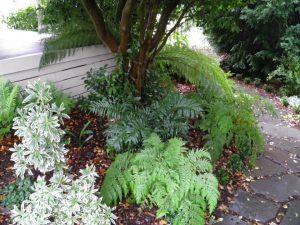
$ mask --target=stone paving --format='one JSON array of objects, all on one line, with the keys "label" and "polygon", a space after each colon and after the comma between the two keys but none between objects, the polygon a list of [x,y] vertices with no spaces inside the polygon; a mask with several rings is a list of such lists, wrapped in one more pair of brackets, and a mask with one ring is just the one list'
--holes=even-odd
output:
[{"label": "stone paving", "polygon": [[[263,155],[259,157],[256,168],[249,172],[249,180],[251,180],[248,191],[237,190],[234,196],[233,201],[229,207],[229,213],[223,216],[223,220],[215,225],[250,225],[254,224],[273,225],[300,225],[300,130],[288,126],[281,116],[274,118],[268,115],[258,117],[259,125],[266,137],[266,149]],[[285,114],[280,111],[280,115]]]}]

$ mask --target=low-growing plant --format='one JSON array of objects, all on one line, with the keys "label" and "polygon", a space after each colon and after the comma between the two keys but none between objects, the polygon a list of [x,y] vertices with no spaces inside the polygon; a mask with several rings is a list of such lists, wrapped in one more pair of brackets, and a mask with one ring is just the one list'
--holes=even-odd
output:
[{"label": "low-growing plant", "polygon": [[3,198],[1,204],[3,207],[11,209],[15,206],[20,207],[23,201],[28,199],[30,195],[33,191],[32,186],[32,181],[28,178],[24,178],[26,179],[17,179],[16,181],[5,186],[0,192]]},{"label": "low-growing plant", "polygon": [[227,169],[223,168],[220,168],[216,173],[216,175],[220,184],[225,185],[229,183],[230,179],[230,173]]},{"label": "low-growing plant", "polygon": [[236,79],[241,81],[242,79],[243,81],[243,75],[241,74],[236,74]]},{"label": "low-growing plant", "polygon": [[261,79],[259,78],[254,78],[253,84],[257,87],[259,87],[261,84]]},{"label": "low-growing plant", "polygon": [[294,109],[296,114],[300,114],[300,106],[299,106]]},{"label": "low-growing plant", "polygon": [[88,122],[84,124],[84,125],[80,131],[79,135],[78,136],[74,133],[69,130],[66,130],[66,133],[71,136],[74,142],[78,144],[81,149],[87,142],[89,142],[93,137],[93,131],[87,129],[91,122],[92,121],[88,121]]},{"label": "low-growing plant", "polygon": [[25,90],[27,96],[23,101],[24,107],[18,110],[18,116],[14,120],[13,129],[17,130],[14,134],[23,140],[20,144],[15,144],[13,148],[9,149],[13,152],[10,160],[14,161],[14,166],[17,176],[24,178],[25,173],[29,172],[31,174],[33,168],[43,173],[54,170],[59,170],[64,164],[65,160],[64,155],[67,151],[61,141],[64,134],[64,131],[59,128],[61,123],[63,123],[63,118],[68,118],[68,116],[62,112],[65,110],[62,104],[59,108],[54,104],[49,104],[52,100],[51,91],[51,86],[40,82],[34,82],[33,84],[29,84]]},{"label": "low-growing plant", "polygon": [[280,99],[282,100],[281,101],[282,105],[286,107],[289,106],[289,102],[287,98],[288,97],[284,97]]},{"label": "low-growing plant", "polygon": [[269,93],[271,93],[273,91],[273,87],[271,85],[267,84],[264,85],[264,90]]},{"label": "low-growing plant", "polygon": [[239,154],[234,154],[230,157],[228,165],[230,169],[234,172],[241,172],[245,170],[245,166]]},{"label": "low-growing plant", "polygon": [[38,178],[34,185],[33,192],[29,197],[29,199],[22,202],[20,209],[16,205],[12,211],[12,220],[13,224],[21,225],[36,224],[64,224],[99,225],[106,225],[115,224],[114,221],[115,217],[112,213],[112,209],[101,202],[102,200],[95,193],[97,191],[94,186],[96,176],[95,167],[88,167],[81,171],[81,175],[78,179],[74,180],[70,177],[64,175],[62,171],[54,174],[47,185],[44,177],[38,177]]},{"label": "low-growing plant", "polygon": [[249,77],[245,77],[244,80],[245,85],[246,84],[250,84],[252,81],[253,80]]},{"label": "low-growing plant", "polygon": [[6,134],[10,131],[12,126],[13,120],[16,114],[16,109],[21,105],[21,101],[19,88],[18,86],[14,86],[10,83],[1,79],[0,80],[0,131],[0,137]]},{"label": "low-growing plant", "polygon": [[289,95],[289,91],[287,87],[283,86],[281,88],[280,86],[278,93],[280,97],[285,97]]},{"label": "low-growing plant", "polygon": [[152,134],[149,138],[144,141],[143,148],[140,153],[132,153],[128,152],[118,155],[112,165],[108,170],[101,190],[101,194],[105,203],[109,204],[116,203],[124,198],[129,197],[133,198],[135,202],[139,204],[154,205],[158,207],[157,217],[159,218],[168,215],[175,215],[172,221],[174,225],[203,225],[205,222],[205,212],[212,213],[216,207],[219,195],[218,188],[218,182],[216,178],[212,173],[212,166],[210,162],[210,154],[202,150],[192,150],[188,151],[184,148],[185,142],[177,138],[170,139],[168,142],[164,143],[156,134]]},{"label": "low-growing plant", "polygon": [[183,136],[187,135],[189,127],[189,119],[198,117],[202,110],[202,109],[197,102],[187,97],[175,92],[174,93],[170,93],[158,100],[153,102],[150,106],[145,106],[134,104],[130,102],[123,103],[112,101],[105,99],[101,101],[91,103],[91,111],[99,115],[106,116],[110,119],[109,126],[106,131],[107,137],[107,144],[109,148],[118,152],[123,151],[136,149],[140,147],[145,139],[149,137],[150,134],[154,132],[156,133],[165,140],[172,137],[179,136]]}]

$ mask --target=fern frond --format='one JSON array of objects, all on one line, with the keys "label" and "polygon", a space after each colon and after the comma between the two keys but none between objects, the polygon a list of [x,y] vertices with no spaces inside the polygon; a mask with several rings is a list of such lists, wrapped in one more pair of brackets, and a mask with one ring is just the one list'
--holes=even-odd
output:
[{"label": "fern frond", "polygon": [[218,186],[218,182],[217,178],[214,175],[207,173],[203,174],[198,176],[198,184],[199,185],[195,184],[195,187],[201,186],[201,192],[203,197],[204,197],[208,204],[209,213],[212,213],[214,210],[216,208],[219,197]]},{"label": "fern frond", "polygon": [[67,56],[74,55],[76,48],[80,48],[93,45],[100,44],[100,40],[97,35],[92,24],[88,22],[90,21],[80,20],[81,21],[76,20],[77,22],[72,21],[71,23],[64,25],[63,31],[57,33],[45,41],[43,53],[42,57],[40,61],[40,67],[42,67],[61,60]]},{"label": "fern frond", "polygon": [[12,121],[15,115],[18,104],[20,99],[19,98],[19,88],[18,86],[14,86],[6,81],[2,79],[0,79],[0,109],[1,107],[0,114],[0,136],[4,135],[6,133],[9,131],[12,125]]},{"label": "fern frond", "polygon": [[118,119],[127,114],[127,113],[131,113],[135,111],[136,109],[134,105],[130,102],[127,102],[121,103],[117,101],[116,100],[103,98],[102,100],[98,101],[94,101],[90,103],[90,108],[89,108],[92,113],[102,116],[105,116],[111,119]]},{"label": "fern frond", "polygon": [[232,88],[231,82],[227,79],[227,75],[224,73],[215,60],[199,52],[194,51],[186,47],[172,46],[166,46],[158,55],[156,58],[156,64],[162,66],[170,66],[172,70],[178,74],[178,75],[183,77],[191,83],[195,84],[200,87],[203,91],[211,94],[214,96],[223,96],[229,99],[233,97]]},{"label": "fern frond", "polygon": [[122,153],[124,154],[119,154],[116,158],[114,162],[107,171],[106,174],[100,193],[102,197],[103,195],[103,202],[110,205],[113,204],[117,204],[117,202],[121,200],[125,197],[126,197],[130,190],[129,185],[131,178],[128,169],[130,167],[130,163],[133,156],[133,154],[129,153]]},{"label": "fern frond", "polygon": [[195,151],[191,151],[187,154],[187,158],[189,161],[191,163],[198,173],[203,173],[208,172],[212,173],[213,167],[211,164],[211,157],[210,153],[206,151],[201,151],[197,150]]},{"label": "fern frond", "polygon": [[[15,108],[16,108],[19,92],[19,88],[18,86],[14,86],[10,91],[10,93],[8,97],[7,95],[6,108],[9,114],[13,117]],[[10,119],[12,119],[11,117]]]},{"label": "fern frond", "polygon": [[172,224],[175,225],[196,225],[205,224],[205,214],[203,208],[197,203],[192,201],[186,200],[181,204],[179,211],[176,215]]}]

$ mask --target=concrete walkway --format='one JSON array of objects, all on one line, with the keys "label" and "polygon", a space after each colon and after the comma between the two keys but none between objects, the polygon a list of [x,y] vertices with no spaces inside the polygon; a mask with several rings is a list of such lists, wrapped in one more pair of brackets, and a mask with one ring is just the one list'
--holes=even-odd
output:
[{"label": "concrete walkway", "polygon": [[256,168],[249,172],[248,179],[251,180],[247,191],[241,190],[237,190],[233,201],[229,207],[229,214],[223,215],[224,221],[215,224],[220,225],[232,225],[269,224],[274,225],[278,224],[283,225],[300,225],[300,131],[287,125],[282,116],[285,112],[279,112],[279,118],[274,118],[270,115],[265,115],[258,118],[259,124],[266,138],[266,148],[264,154],[258,159]]}]

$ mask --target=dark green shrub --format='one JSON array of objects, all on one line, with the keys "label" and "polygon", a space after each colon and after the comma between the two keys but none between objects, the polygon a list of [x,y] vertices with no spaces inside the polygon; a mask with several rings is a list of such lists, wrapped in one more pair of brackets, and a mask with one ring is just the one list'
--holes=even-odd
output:
[{"label": "dark green shrub", "polygon": [[284,97],[288,96],[290,91],[286,88],[288,87],[282,86],[284,87],[280,87],[278,93],[280,97]]},{"label": "dark green shrub", "polygon": [[185,151],[185,142],[177,138],[170,139],[166,142],[162,142],[156,134],[152,134],[149,138],[144,141],[142,150],[138,153],[130,153],[128,152],[118,155],[107,171],[101,190],[101,196],[103,196],[103,201],[108,204],[115,204],[125,198],[130,197],[138,204],[154,205],[158,207],[157,218],[170,215],[175,216],[172,220],[172,224],[177,225],[204,225],[206,212],[212,213],[216,207],[219,196],[217,179],[212,173],[213,168],[210,161],[210,154],[202,150]]},{"label": "dark green shrub", "polygon": [[131,91],[130,85],[125,81],[129,80],[126,78],[127,74],[119,71],[115,71],[109,72],[106,65],[105,67],[101,68],[98,70],[91,70],[88,74],[84,79],[84,82],[88,91],[93,95],[95,95],[95,98],[114,98],[118,97],[121,98],[123,93],[124,94],[132,92]]},{"label": "dark green shrub", "polygon": [[230,179],[230,173],[227,169],[223,168],[220,168],[216,173],[216,175],[220,184],[225,185],[229,183]]},{"label": "dark green shrub", "polygon": [[243,75],[241,74],[236,74],[236,79],[239,80],[243,80]]},{"label": "dark green shrub", "polygon": [[245,79],[244,77],[244,83],[246,84],[250,84],[252,81],[250,77],[246,77]]},{"label": "dark green shrub", "polygon": [[14,205],[20,208],[21,204],[24,200],[28,199],[30,194],[33,192],[32,189],[32,183],[30,179],[26,178],[24,179],[18,179],[13,183],[10,184],[6,186],[1,190],[1,194],[3,197],[2,203],[1,205],[6,208],[13,209]]},{"label": "dark green shrub", "polygon": [[259,87],[261,84],[261,79],[259,78],[255,78],[253,82],[256,87]]},{"label": "dark green shrub", "polygon": [[297,107],[294,109],[296,114],[300,114],[300,107]]},{"label": "dark green shrub", "polygon": [[10,28],[22,30],[36,31],[38,30],[38,26],[36,8],[31,6],[14,13],[10,14],[3,22]]},{"label": "dark green shrub", "polygon": [[[289,96],[296,95],[300,93],[300,57],[298,56],[286,56],[288,57],[283,57],[280,61],[281,64],[277,67],[277,69],[272,72],[269,77],[270,80],[276,80],[284,84],[282,88],[283,90],[280,90],[279,94],[281,94],[284,89],[284,94],[285,96]],[[299,51],[298,55],[300,53],[300,49]],[[300,32],[299,30],[299,34],[300,36]]]},{"label": "dark green shrub", "polygon": [[228,7],[206,7],[203,14],[199,15],[199,21],[204,27],[206,32],[210,37],[213,43],[217,46],[220,51],[229,53],[229,57],[228,62],[233,70],[240,72],[252,74],[260,74],[260,78],[264,79],[281,63],[273,60],[282,58],[288,51],[287,46],[295,49],[299,49],[299,32],[296,36],[297,30],[293,27],[299,26],[300,20],[298,14],[298,9],[300,5],[299,1],[291,0],[263,0],[259,1],[235,1],[235,3],[228,4]]},{"label": "dark green shrub", "polygon": [[93,70],[89,71],[87,75],[84,79],[84,83],[86,88],[89,92],[89,96],[87,98],[88,102],[92,101],[106,99],[113,99],[117,101],[126,102],[128,98],[133,98],[135,91],[133,85],[129,82],[127,76],[129,75],[121,70],[117,70],[109,71],[112,69],[108,69],[106,65],[98,70]]},{"label": "dark green shrub", "polygon": [[245,166],[240,156],[241,155],[235,154],[233,154],[230,158],[229,162],[228,164],[230,169],[234,172],[241,172],[245,170]]},{"label": "dark green shrub", "polygon": [[264,90],[269,93],[271,93],[273,91],[273,87],[271,85],[267,84],[264,85]]},{"label": "dark green shrub", "polygon": [[281,102],[283,106],[287,107],[289,104],[288,99],[286,97],[282,97],[284,98],[281,98]]}]

